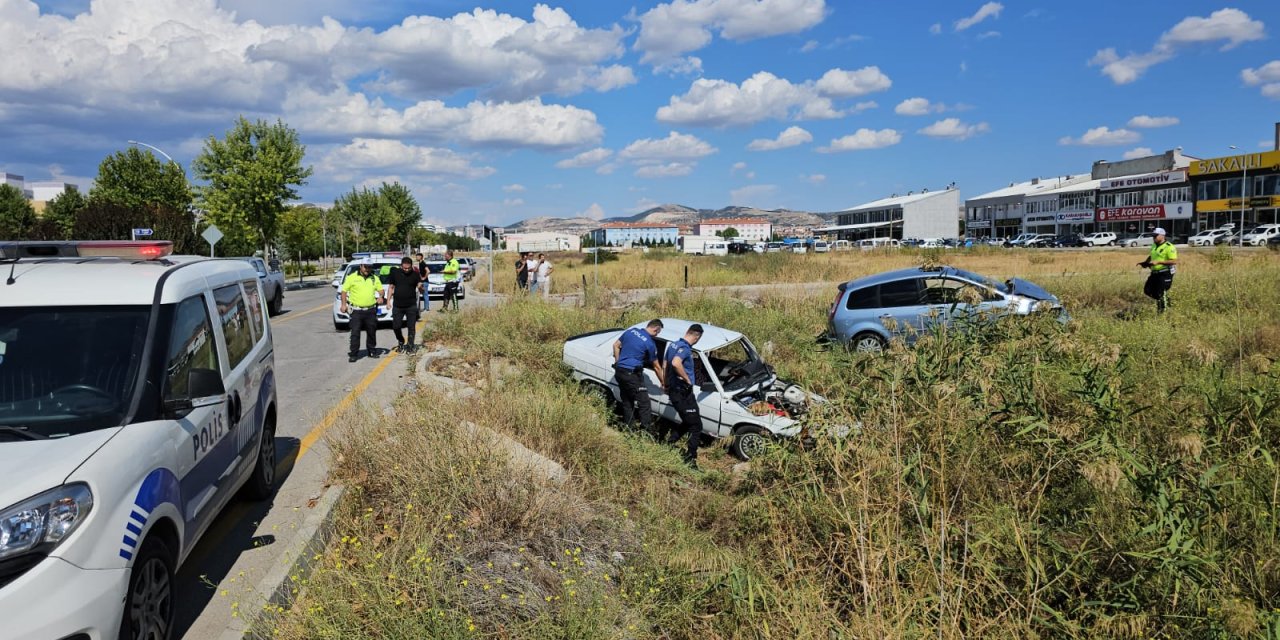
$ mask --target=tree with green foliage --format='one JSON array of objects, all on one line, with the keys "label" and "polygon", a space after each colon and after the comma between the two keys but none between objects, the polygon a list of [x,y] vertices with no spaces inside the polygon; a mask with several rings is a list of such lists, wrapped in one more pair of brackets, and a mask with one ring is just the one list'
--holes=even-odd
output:
[{"label": "tree with green foliage", "polygon": [[180,211],[190,209],[193,200],[186,176],[181,167],[174,162],[162,161],[149,151],[131,147],[108,156],[100,163],[97,177],[89,195],[90,200],[111,203],[138,210],[153,205]]},{"label": "tree with green foliage", "polygon": [[37,219],[34,209],[21,190],[9,184],[0,184],[0,239],[26,239],[36,223]]},{"label": "tree with green foliage", "polygon": [[384,182],[378,189],[378,195],[393,212],[395,221],[395,234],[404,244],[409,244],[413,229],[418,228],[422,215],[421,208],[409,189],[398,182],[389,184]]},{"label": "tree with green foliage", "polygon": [[722,231],[716,234],[726,239],[733,238],[737,238],[740,236],[740,232],[735,228],[729,227]]},{"label": "tree with green foliage", "polygon": [[81,211],[88,205],[88,201],[79,191],[75,185],[68,185],[63,191],[47,203],[42,217],[56,229],[59,239],[71,239],[77,218]]},{"label": "tree with green foliage", "polygon": [[354,251],[369,250],[380,251],[389,250],[401,246],[404,240],[403,236],[398,237],[396,213],[377,192],[363,187],[359,190],[353,189],[336,200],[332,211],[352,230],[355,242]]},{"label": "tree with green foliage", "polygon": [[77,213],[71,231],[71,237],[81,240],[129,240],[132,228],[152,228],[155,234],[148,239],[172,241],[174,245],[174,254],[208,255],[208,244],[196,234],[193,213],[189,209],[181,211],[158,205],[147,205],[140,208],[90,199],[87,205]]},{"label": "tree with green foliage", "polygon": [[289,207],[281,214],[278,225],[278,241],[285,256],[292,260],[309,260],[319,258],[323,250],[322,210],[310,205]]},{"label": "tree with green foliage", "polygon": [[262,120],[251,122],[241,116],[236,124],[221,140],[211,135],[206,141],[204,148],[191,164],[197,178],[207,184],[198,190],[198,204],[205,212],[205,222],[215,225],[225,234],[218,251],[224,255],[249,255],[260,247],[266,254],[277,235],[279,218],[288,202],[299,198],[295,187],[303,186],[312,174],[312,168],[303,165],[305,150],[296,131],[279,120],[272,124]]}]

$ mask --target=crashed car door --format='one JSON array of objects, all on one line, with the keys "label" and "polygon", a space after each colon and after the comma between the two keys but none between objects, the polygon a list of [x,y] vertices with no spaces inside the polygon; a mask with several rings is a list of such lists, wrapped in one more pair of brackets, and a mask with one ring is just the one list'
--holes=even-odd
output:
[{"label": "crashed car door", "polygon": [[697,356],[695,363],[697,385],[694,389],[694,394],[698,405],[704,433],[719,437],[727,435],[729,428],[720,423],[724,414],[724,404],[732,401],[728,395],[723,392],[723,388],[710,366],[705,353],[694,349]]},{"label": "crashed car door", "polygon": [[[676,411],[671,405],[670,400],[658,379],[656,372],[647,367],[642,371],[650,400],[652,410],[655,415],[655,419],[659,417],[674,421],[679,419]],[[664,340],[655,339],[660,364],[666,362],[666,350],[668,346]]]}]

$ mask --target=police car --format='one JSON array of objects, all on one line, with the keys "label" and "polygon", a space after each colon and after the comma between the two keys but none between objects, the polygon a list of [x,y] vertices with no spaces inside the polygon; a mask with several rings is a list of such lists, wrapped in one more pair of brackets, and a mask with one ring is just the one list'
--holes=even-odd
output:
[{"label": "police car", "polygon": [[273,494],[276,473],[275,432],[277,406],[272,334],[255,268],[242,261],[172,256],[169,242],[0,242],[0,617],[4,639],[52,639],[169,638],[176,603],[173,575],[226,504],[240,491],[262,500]]},{"label": "police car", "polygon": [[[444,270],[448,262],[441,260],[439,261],[429,261],[425,263],[428,270],[427,285],[427,295],[433,299],[443,299],[445,286]],[[460,270],[459,276],[456,296],[458,300],[465,300],[466,293],[465,276]]]}]

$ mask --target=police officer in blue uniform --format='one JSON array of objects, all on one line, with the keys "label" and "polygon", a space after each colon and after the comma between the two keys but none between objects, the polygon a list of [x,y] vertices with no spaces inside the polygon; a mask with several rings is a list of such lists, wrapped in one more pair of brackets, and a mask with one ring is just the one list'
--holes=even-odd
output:
[{"label": "police officer in blue uniform", "polygon": [[[691,324],[684,337],[672,345],[667,352],[665,387],[672,405],[677,411],[688,438],[684,460],[692,469],[697,469],[696,458],[702,432],[702,423],[698,406],[694,391],[697,383],[693,347],[700,339],[704,331],[700,324]],[[678,441],[679,436],[678,432],[672,442]]]},{"label": "police officer in blue uniform", "polygon": [[658,318],[650,321],[644,329],[632,328],[625,330],[613,346],[615,377],[619,390],[622,407],[624,428],[631,429],[638,404],[640,428],[652,433],[652,417],[650,400],[644,378],[643,369],[648,366],[653,368],[661,384],[664,377],[654,340],[664,325]]}]

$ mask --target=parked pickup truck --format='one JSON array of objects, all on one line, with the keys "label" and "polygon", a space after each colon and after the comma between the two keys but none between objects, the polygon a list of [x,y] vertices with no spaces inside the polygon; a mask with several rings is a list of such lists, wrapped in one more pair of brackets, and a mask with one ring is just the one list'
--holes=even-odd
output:
[{"label": "parked pickup truck", "polygon": [[285,279],[282,271],[269,267],[262,258],[254,257],[239,258],[253,265],[257,272],[268,307],[268,312],[271,317],[277,315],[282,312],[285,286]]}]

